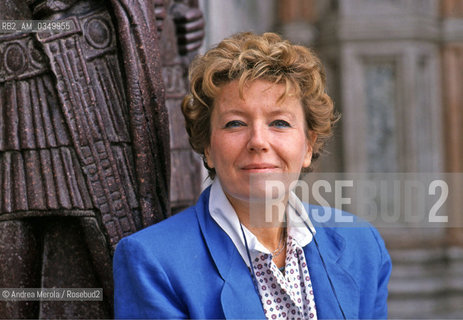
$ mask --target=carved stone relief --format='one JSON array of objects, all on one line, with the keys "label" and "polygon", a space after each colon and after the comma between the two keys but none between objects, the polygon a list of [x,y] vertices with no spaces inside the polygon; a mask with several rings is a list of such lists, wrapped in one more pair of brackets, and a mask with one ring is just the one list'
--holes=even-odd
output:
[{"label": "carved stone relief", "polygon": [[185,129],[183,116],[181,112],[181,103],[188,89],[187,68],[193,56],[201,45],[204,34],[204,21],[202,13],[193,1],[168,0],[165,5],[167,9],[167,15],[164,21],[161,36],[161,57],[163,66],[162,72],[166,93],[166,106],[169,113],[169,120],[171,156],[171,170],[170,199],[173,213],[177,212],[195,202],[199,193],[201,184],[201,160],[191,149]]},{"label": "carved stone relief", "polygon": [[[67,19],[74,27],[68,32],[48,33],[0,34],[0,287],[51,288],[103,288],[104,300],[95,302],[63,301],[0,301],[0,316],[10,318],[103,318],[112,316],[112,252],[121,238],[170,216],[169,186],[170,176],[169,112],[186,89],[185,72],[188,57],[200,46],[203,35],[202,13],[192,4],[178,2],[165,4],[163,0],[136,2],[125,0],[92,1],[88,0],[38,1],[7,0],[0,3],[0,19],[9,20],[32,19]],[[180,163],[175,172],[190,172],[192,189],[194,177],[188,168],[192,162],[181,157],[182,149],[172,162]],[[169,20],[177,22],[161,37],[160,33]],[[184,6],[179,14],[176,10],[177,5]],[[172,43],[170,51],[164,48]]]}]

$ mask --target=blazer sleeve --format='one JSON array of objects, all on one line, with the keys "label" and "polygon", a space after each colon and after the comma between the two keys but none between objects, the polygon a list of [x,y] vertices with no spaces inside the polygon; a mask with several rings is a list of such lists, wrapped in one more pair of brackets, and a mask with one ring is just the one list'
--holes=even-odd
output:
[{"label": "blazer sleeve", "polygon": [[380,262],[378,278],[378,285],[376,298],[373,319],[387,319],[387,308],[388,288],[388,284],[391,273],[392,265],[391,259],[386,248],[383,240],[376,229],[372,227],[373,234],[376,241],[378,245],[380,252]]},{"label": "blazer sleeve", "polygon": [[115,252],[113,264],[114,286],[114,293],[115,319],[152,318],[160,319],[171,318],[187,318],[188,316],[185,308],[173,288],[167,274],[151,251],[147,245],[129,237],[121,240],[118,244]]}]

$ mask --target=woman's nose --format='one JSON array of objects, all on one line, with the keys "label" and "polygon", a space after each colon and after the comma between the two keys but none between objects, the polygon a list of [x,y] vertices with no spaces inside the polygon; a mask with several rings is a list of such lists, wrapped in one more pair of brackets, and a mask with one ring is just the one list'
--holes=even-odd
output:
[{"label": "woman's nose", "polygon": [[268,136],[267,131],[264,125],[263,125],[257,124],[259,125],[254,125],[250,127],[248,146],[247,146],[249,151],[259,152],[263,151],[267,151],[269,147]]}]

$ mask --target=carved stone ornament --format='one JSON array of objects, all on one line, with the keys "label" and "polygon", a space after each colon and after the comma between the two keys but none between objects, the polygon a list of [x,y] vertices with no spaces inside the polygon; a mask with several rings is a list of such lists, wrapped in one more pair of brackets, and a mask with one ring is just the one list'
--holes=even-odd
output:
[{"label": "carved stone ornament", "polygon": [[[178,99],[186,90],[185,70],[189,58],[199,46],[204,35],[202,15],[196,4],[183,1],[81,0],[3,0],[0,4],[0,20],[42,19],[49,20],[68,19],[74,27],[69,31],[56,32],[0,34],[0,288],[103,288],[103,301],[0,301],[1,318],[110,318],[112,314],[112,253],[121,238],[168,217],[171,211],[169,186],[170,182],[171,152],[169,112],[165,100]],[[162,59],[160,54],[167,42],[178,46]],[[174,21],[173,33],[162,34],[166,21]],[[192,197],[180,197],[177,202],[187,206]],[[198,171],[195,167],[196,176],[190,176],[191,183],[198,183]],[[184,160],[181,165],[189,166]]]}]

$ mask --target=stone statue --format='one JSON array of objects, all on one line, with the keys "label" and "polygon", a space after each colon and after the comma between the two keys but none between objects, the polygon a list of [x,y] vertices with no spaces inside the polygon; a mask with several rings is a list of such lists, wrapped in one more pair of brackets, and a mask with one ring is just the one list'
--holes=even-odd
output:
[{"label": "stone statue", "polygon": [[202,15],[190,4],[182,2],[115,0],[5,0],[0,3],[0,20],[42,19],[51,20],[67,19],[73,24],[73,31],[50,33],[16,33],[0,35],[0,186],[0,288],[104,288],[104,301],[44,301],[0,302],[0,316],[7,318],[107,318],[112,316],[112,252],[121,238],[167,217],[170,213],[169,191],[170,171],[169,119],[165,101],[164,75],[166,66],[160,57],[162,26],[172,15],[177,31],[173,35],[186,58],[196,49],[202,38]]},{"label": "stone statue", "polygon": [[201,175],[202,161],[191,149],[185,127],[180,105],[188,89],[187,80],[187,68],[193,56],[201,45],[204,34],[204,22],[201,11],[197,7],[196,1],[180,0],[169,0],[165,3],[168,13],[163,24],[163,30],[161,34],[161,57],[165,87],[165,95],[166,107],[168,111],[170,124],[171,168],[170,193],[171,207],[173,214],[193,204],[199,196],[201,184]]}]

